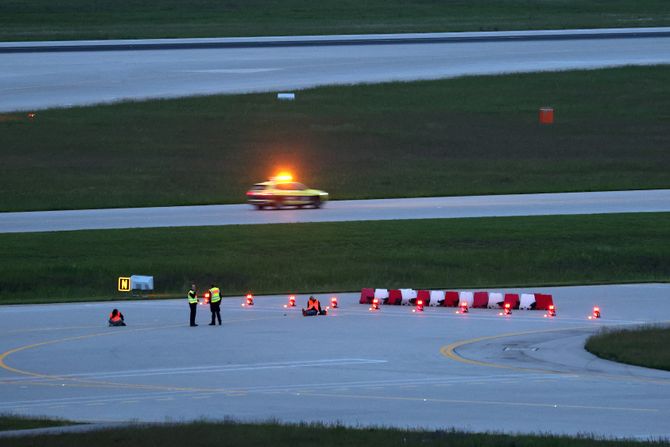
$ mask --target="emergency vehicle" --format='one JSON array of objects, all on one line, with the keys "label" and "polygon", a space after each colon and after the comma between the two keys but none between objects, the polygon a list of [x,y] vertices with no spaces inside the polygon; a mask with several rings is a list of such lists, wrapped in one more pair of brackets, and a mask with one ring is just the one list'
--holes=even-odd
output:
[{"label": "emergency vehicle", "polygon": [[327,201],[329,196],[327,192],[310,188],[301,183],[293,181],[292,175],[283,174],[271,178],[265,182],[254,184],[246,193],[248,203],[254,206],[258,209],[262,209],[266,207],[272,207],[280,209],[286,206],[294,206],[298,208],[302,208],[308,206],[315,208],[319,208]]}]

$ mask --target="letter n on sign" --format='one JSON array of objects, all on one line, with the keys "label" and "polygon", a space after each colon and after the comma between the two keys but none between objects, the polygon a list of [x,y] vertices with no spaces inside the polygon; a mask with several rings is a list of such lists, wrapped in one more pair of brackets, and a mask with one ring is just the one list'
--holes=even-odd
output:
[{"label": "letter n on sign", "polygon": [[128,292],[131,290],[130,283],[130,278],[128,277],[119,277],[118,280],[118,291],[124,292]]}]

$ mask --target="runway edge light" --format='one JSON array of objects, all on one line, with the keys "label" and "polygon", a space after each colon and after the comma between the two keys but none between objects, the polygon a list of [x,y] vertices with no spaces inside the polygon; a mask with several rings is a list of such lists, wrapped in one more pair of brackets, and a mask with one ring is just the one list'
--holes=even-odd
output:
[{"label": "runway edge light", "polygon": [[413,309],[413,312],[423,312],[424,310],[424,303],[422,299],[417,299],[415,309]]},{"label": "runway edge light", "polygon": [[504,303],[503,310],[503,312],[500,312],[499,315],[504,316],[508,316],[512,314],[511,305],[509,302],[508,303]]},{"label": "runway edge light", "polygon": [[597,319],[601,318],[601,312],[599,306],[594,306],[592,312],[592,314],[587,318],[590,319]]},{"label": "runway edge light", "polygon": [[461,301],[459,304],[459,310],[456,311],[456,313],[464,314],[469,312],[468,305],[467,301]]},{"label": "runway edge light", "polygon": [[555,305],[552,304],[548,306],[547,313],[543,316],[548,317],[555,317],[556,315],[556,310]]},{"label": "runway edge light", "polygon": [[330,307],[334,308],[338,308],[338,301],[337,297],[333,296],[332,298],[331,296],[330,305],[331,303]]},{"label": "runway edge light", "polygon": [[290,295],[288,298],[288,303],[284,305],[284,308],[293,307],[297,306],[296,305],[296,299],[295,295]]},{"label": "runway edge light", "polygon": [[245,303],[242,304],[242,307],[247,306],[253,306],[254,304],[254,299],[252,294],[250,293],[248,293],[245,298],[246,298]]},{"label": "runway edge light", "polygon": [[379,299],[377,298],[373,298],[371,307],[368,309],[371,311],[375,310],[379,310]]}]

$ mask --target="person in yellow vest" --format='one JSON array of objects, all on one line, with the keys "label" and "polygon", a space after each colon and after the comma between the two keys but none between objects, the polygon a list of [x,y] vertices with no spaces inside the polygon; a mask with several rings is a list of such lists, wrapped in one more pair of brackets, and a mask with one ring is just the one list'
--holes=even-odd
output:
[{"label": "person in yellow vest", "polygon": [[187,294],[187,298],[190,310],[190,327],[199,326],[195,322],[196,318],[197,306],[198,302],[196,285],[192,284],[190,289]]},{"label": "person in yellow vest", "polygon": [[215,325],[217,319],[220,326],[222,324],[220,312],[221,293],[219,288],[212,284],[209,290],[210,294],[210,310],[212,315],[211,318],[211,323],[208,325]]},{"label": "person in yellow vest", "polygon": [[117,309],[113,309],[113,310],[110,314],[108,322],[110,327],[111,326],[126,326],[123,314]]}]

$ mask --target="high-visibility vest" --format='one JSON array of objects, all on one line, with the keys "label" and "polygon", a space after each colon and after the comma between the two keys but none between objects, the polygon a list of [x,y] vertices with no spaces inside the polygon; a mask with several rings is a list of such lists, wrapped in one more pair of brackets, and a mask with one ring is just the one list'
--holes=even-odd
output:
[{"label": "high-visibility vest", "polygon": [[113,313],[110,313],[109,319],[113,322],[117,322],[121,320],[121,314],[120,312],[115,316],[114,317]]},{"label": "high-visibility vest", "polygon": [[210,289],[211,298],[210,302],[213,303],[219,302],[221,300],[220,291],[218,287],[214,287]]},{"label": "high-visibility vest", "polygon": [[189,304],[197,304],[198,301],[197,296],[194,290],[189,290],[187,297],[188,299]]},{"label": "high-visibility vest", "polygon": [[320,306],[319,300],[315,299],[314,300],[310,300],[308,304],[308,310],[315,309],[313,310],[318,310]]}]

